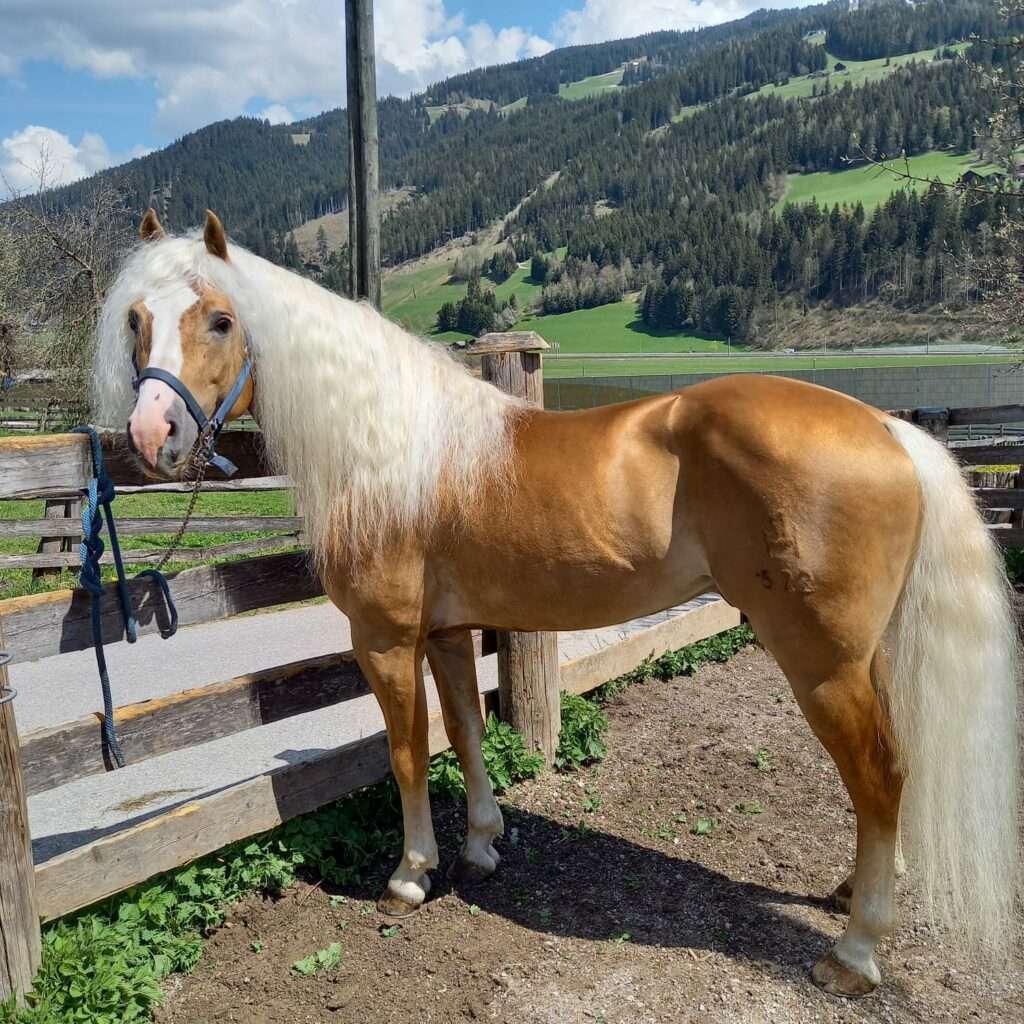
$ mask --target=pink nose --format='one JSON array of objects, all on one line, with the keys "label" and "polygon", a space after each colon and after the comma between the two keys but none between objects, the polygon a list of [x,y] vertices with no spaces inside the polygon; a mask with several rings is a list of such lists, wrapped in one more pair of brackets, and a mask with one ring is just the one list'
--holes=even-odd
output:
[{"label": "pink nose", "polygon": [[160,452],[170,433],[171,426],[162,415],[158,417],[153,415],[141,416],[137,412],[129,419],[129,429],[132,440],[136,448],[150,466],[155,468]]},{"label": "pink nose", "polygon": [[171,432],[171,423],[167,415],[174,398],[173,392],[167,387],[159,382],[147,380],[142,383],[137,404],[128,424],[132,442],[148,464],[155,468],[161,450]]}]

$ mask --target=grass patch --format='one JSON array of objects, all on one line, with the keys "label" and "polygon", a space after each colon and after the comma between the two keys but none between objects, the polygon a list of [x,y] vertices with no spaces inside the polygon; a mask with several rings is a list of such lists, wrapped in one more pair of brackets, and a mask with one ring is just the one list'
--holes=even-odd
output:
[{"label": "grass patch", "polygon": [[[438,309],[446,302],[458,302],[466,296],[467,286],[465,281],[450,282],[451,263],[432,263],[414,270],[395,273],[385,276],[382,287],[383,307],[387,316],[416,334],[443,340],[462,340],[469,336],[457,332],[434,333]],[[530,277],[530,264],[521,265],[504,283],[496,284],[485,277],[482,285],[489,290],[494,290],[500,303],[515,295],[519,307],[525,311],[540,298],[542,287]]]},{"label": "grass patch", "polygon": [[[899,69],[913,63],[929,63],[933,61],[936,47],[892,57],[887,66],[886,57],[863,61],[841,59],[830,53],[826,53],[828,75],[816,77],[812,75],[792,77],[786,84],[778,86],[769,83],[747,97],[774,96],[784,99],[795,99],[813,96],[816,88],[820,92],[827,82],[832,89],[839,89],[849,82],[854,88],[888,77]],[[964,42],[949,47],[959,53],[963,52],[971,44]],[[838,62],[845,66],[845,71],[837,72],[833,70]]]},{"label": "grass patch", "polygon": [[[560,353],[689,353],[728,352],[729,348],[725,341],[686,331],[675,332],[653,329],[646,326],[637,314],[637,298],[633,296],[619,302],[562,314],[524,317],[516,326],[516,330],[536,330],[549,344],[557,345]],[[545,369],[557,367],[555,363],[547,363]]]},{"label": "grass patch", "polygon": [[570,101],[580,100],[602,95],[618,87],[624,77],[624,69],[620,67],[607,73],[591,76],[575,82],[560,84],[559,93],[560,98]]},{"label": "grass patch", "polygon": [[[199,516],[288,516],[293,514],[291,494],[285,490],[248,493],[213,493],[200,495],[194,515]],[[131,518],[161,518],[182,519],[190,499],[189,494],[151,493],[119,496],[113,504],[116,522]],[[32,569],[4,570],[0,585],[0,599],[75,587],[78,579],[77,568],[32,580]],[[272,535],[266,532],[242,531],[227,531],[220,533],[186,533],[179,546],[183,548],[201,548]],[[0,519],[43,519],[44,501],[0,501]],[[163,533],[137,536],[118,535],[123,550],[163,550],[172,537]],[[0,538],[0,554],[30,554],[37,550],[38,538]],[[171,562],[165,571],[172,572],[189,567],[189,563]],[[103,566],[104,581],[114,580],[114,566]],[[143,566],[126,566],[129,576]],[[290,545],[285,540],[282,549]],[[221,562],[233,559],[214,560]]]},{"label": "grass patch", "polygon": [[[821,205],[830,207],[838,203],[852,206],[860,201],[868,212],[886,201],[896,192],[911,189],[921,194],[930,186],[924,181],[908,182],[881,168],[868,164],[845,170],[788,175],[786,194],[775,206],[776,213],[786,205],[815,200]],[[907,162],[895,161],[893,167],[919,177],[951,184],[970,168],[983,174],[994,169],[991,164],[979,164],[974,155],[945,152],[931,152],[908,158]]]}]

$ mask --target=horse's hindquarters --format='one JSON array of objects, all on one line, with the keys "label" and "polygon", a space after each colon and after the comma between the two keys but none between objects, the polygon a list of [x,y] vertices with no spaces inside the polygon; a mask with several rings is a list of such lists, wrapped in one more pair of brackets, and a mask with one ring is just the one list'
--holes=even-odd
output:
[{"label": "horse's hindquarters", "polygon": [[818,678],[839,660],[869,663],[894,611],[916,547],[921,513],[919,485],[910,459],[889,434],[879,413],[836,392],[775,378],[758,378],[757,382],[732,378],[688,391],[682,439],[685,507],[694,522],[715,583],[724,596],[747,614],[784,669]]}]

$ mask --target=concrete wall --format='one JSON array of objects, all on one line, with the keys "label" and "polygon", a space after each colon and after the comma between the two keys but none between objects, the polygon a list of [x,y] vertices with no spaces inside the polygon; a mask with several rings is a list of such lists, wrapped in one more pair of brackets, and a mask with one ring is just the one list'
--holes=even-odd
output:
[{"label": "concrete wall", "polygon": [[[929,406],[964,407],[1024,403],[1024,369],[1011,364],[971,364],[847,369],[821,369],[806,371],[764,371],[773,375],[812,382],[845,393],[883,409]],[[725,375],[719,374],[659,375],[572,378],[545,381],[545,404],[548,409],[577,409],[623,401],[682,388]]]}]

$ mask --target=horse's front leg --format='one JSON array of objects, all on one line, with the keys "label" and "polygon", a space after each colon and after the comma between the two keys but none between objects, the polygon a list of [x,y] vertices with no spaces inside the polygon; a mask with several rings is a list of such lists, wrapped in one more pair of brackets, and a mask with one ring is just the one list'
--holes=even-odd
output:
[{"label": "horse's front leg", "polygon": [[484,728],[480,705],[471,632],[467,629],[433,636],[428,639],[426,647],[427,656],[441,700],[446,731],[462,768],[466,786],[467,808],[467,837],[453,872],[456,877],[469,881],[484,879],[495,871],[500,859],[492,843],[504,830],[502,814],[494,797],[481,752],[481,742]]},{"label": "horse's front leg", "polygon": [[353,639],[356,656],[382,709],[385,718],[393,773],[400,791],[404,826],[404,844],[402,858],[378,904],[379,911],[394,916],[405,916],[415,911],[423,902],[430,889],[429,871],[438,866],[438,852],[433,829],[427,784],[429,754],[427,709],[422,672],[423,651],[418,641],[357,628],[353,623]]}]

